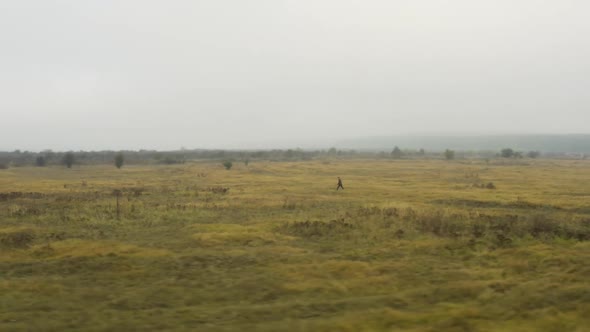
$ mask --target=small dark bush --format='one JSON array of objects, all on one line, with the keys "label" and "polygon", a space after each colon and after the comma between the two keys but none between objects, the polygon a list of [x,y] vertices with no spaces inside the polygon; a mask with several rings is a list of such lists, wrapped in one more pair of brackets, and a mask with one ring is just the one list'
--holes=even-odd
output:
[{"label": "small dark bush", "polygon": [[403,153],[399,147],[397,146],[395,146],[391,153],[392,158],[395,159],[399,159],[403,157]]},{"label": "small dark bush", "polygon": [[233,163],[230,161],[227,161],[223,162],[223,165],[226,170],[230,170],[233,166]]},{"label": "small dark bush", "polygon": [[168,156],[159,162],[161,162],[163,164],[171,165],[176,164],[180,164],[184,163],[184,161],[180,159],[169,156]]},{"label": "small dark bush", "polygon": [[448,160],[453,160],[455,157],[455,151],[448,149],[446,149],[444,153],[445,159]]},{"label": "small dark bush", "polygon": [[35,161],[35,165],[38,167],[42,167],[46,166],[46,160],[44,156],[38,156]]},{"label": "small dark bush", "polygon": [[212,187],[208,188],[208,191],[217,194],[225,194],[229,192],[230,188],[226,188],[218,186],[219,187]]},{"label": "small dark bush", "polygon": [[394,208],[384,208],[382,211],[384,217],[397,217],[399,216],[399,212],[398,209]]},{"label": "small dark bush", "polygon": [[417,225],[419,230],[423,232],[433,233],[437,235],[442,235],[443,221],[443,214],[439,212],[435,213],[421,216],[417,219]]},{"label": "small dark bush", "polygon": [[540,152],[538,151],[530,151],[527,153],[527,157],[534,159],[540,156]]},{"label": "small dark bush", "polygon": [[501,156],[504,158],[510,158],[514,157],[515,152],[514,151],[514,150],[510,148],[506,148],[501,150]]},{"label": "small dark bush", "polygon": [[115,166],[119,169],[123,166],[124,162],[124,155],[122,153],[118,153],[115,157],[114,162],[115,162]]},{"label": "small dark bush", "polygon": [[545,236],[553,237],[554,236],[561,236],[562,230],[560,223],[549,219],[543,215],[533,215],[528,221],[528,230],[530,234],[536,237]]},{"label": "small dark bush", "polygon": [[497,233],[496,236],[495,241],[496,245],[502,248],[508,247],[511,246],[512,242],[512,239],[504,234],[505,233]]},{"label": "small dark bush", "polygon": [[71,168],[75,161],[75,157],[73,153],[71,152],[67,152],[63,157],[62,162],[67,168]]},{"label": "small dark bush", "polygon": [[318,237],[329,236],[348,231],[354,228],[353,224],[345,222],[343,218],[338,220],[332,220],[328,222],[316,221],[310,221],[287,223],[280,227],[281,231],[288,234],[304,237]]},{"label": "small dark bush", "polygon": [[25,198],[38,199],[45,197],[45,194],[40,193],[36,192],[10,192],[8,193],[0,193],[0,201],[4,201],[21,198]]},{"label": "small dark bush", "polygon": [[21,231],[10,232],[4,233],[0,233],[0,245],[4,247],[13,248],[28,248],[35,237],[33,232],[28,230],[23,230]]},{"label": "small dark bush", "polygon": [[282,208],[285,209],[289,210],[293,210],[297,208],[297,204],[292,198],[288,197],[286,197],[283,202]]},{"label": "small dark bush", "polygon": [[486,232],[486,226],[484,223],[478,222],[474,222],[472,225],[472,233],[475,238],[480,238],[484,236]]},{"label": "small dark bush", "polygon": [[133,194],[133,195],[137,197],[142,195],[145,189],[143,188],[132,188],[131,191]]}]

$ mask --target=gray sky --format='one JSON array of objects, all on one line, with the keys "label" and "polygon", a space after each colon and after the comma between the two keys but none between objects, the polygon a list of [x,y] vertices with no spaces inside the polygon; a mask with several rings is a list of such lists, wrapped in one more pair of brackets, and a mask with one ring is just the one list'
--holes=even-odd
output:
[{"label": "gray sky", "polygon": [[326,146],[341,138],[385,135],[443,133],[588,133],[590,120],[590,1],[561,0],[447,0],[325,0],[211,1],[80,0],[0,0],[0,150],[136,149],[301,147]]}]

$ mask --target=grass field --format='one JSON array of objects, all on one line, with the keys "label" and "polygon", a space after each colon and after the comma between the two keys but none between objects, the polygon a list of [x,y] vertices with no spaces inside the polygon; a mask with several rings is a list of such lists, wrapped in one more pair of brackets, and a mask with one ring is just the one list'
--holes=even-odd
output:
[{"label": "grass field", "polygon": [[[119,170],[112,166],[13,168],[0,171],[0,331],[486,331],[590,331],[590,161],[525,160],[521,161],[426,161],[326,160],[299,162],[253,162],[248,166],[240,164],[228,171],[218,162],[162,166],[126,166]],[[121,190],[119,219],[113,190]],[[336,192],[336,176],[343,178],[345,190]]]}]

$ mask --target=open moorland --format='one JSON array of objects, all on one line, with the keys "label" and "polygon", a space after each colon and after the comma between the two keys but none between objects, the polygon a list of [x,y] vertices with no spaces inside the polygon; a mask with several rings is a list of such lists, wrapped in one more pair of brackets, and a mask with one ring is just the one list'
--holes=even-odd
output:
[{"label": "open moorland", "polygon": [[[544,160],[347,160],[327,159],[301,162],[254,162],[227,170],[218,162],[199,162],[162,166],[115,166],[22,167],[0,170],[0,331],[464,331],[590,331],[590,161]],[[336,191],[336,176],[342,177],[345,190]]]}]

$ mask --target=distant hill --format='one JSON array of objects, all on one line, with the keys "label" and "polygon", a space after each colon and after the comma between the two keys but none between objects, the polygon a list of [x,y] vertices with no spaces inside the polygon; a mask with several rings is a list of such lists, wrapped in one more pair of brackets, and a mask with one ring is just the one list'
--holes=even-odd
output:
[{"label": "distant hill", "polygon": [[428,136],[393,136],[369,137],[343,140],[336,143],[335,147],[341,149],[374,150],[380,150],[389,151],[395,146],[405,149],[423,149],[431,151],[441,151],[448,149],[463,151],[498,151],[503,148],[511,148],[518,151],[528,151],[533,150],[548,153],[590,153],[590,134],[574,134],[570,135],[517,135],[453,136],[436,135]]}]

